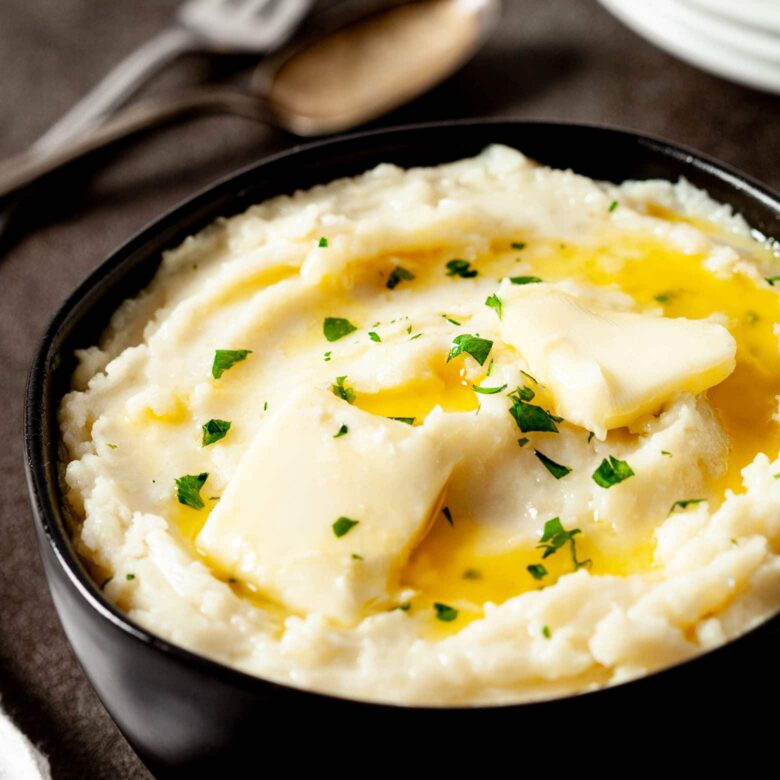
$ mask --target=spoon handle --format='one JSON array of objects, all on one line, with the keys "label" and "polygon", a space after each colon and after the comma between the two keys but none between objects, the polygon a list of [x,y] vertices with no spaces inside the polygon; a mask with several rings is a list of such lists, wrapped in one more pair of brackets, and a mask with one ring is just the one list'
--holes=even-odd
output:
[{"label": "spoon handle", "polygon": [[178,26],[164,30],[130,54],[112,70],[41,137],[33,145],[31,149],[38,153],[46,153],[97,126],[103,118],[118,108],[150,76],[162,66],[193,47],[197,42],[193,33],[184,27]]},{"label": "spoon handle", "polygon": [[207,113],[229,113],[264,122],[270,121],[270,116],[261,99],[250,95],[221,89],[204,89],[183,93],[174,97],[166,96],[144,100],[116,114],[113,118],[84,135],[55,147],[43,153],[35,148],[0,162],[0,198],[24,188],[40,178],[88,154],[122,139],[155,126],[162,125],[182,117]]}]

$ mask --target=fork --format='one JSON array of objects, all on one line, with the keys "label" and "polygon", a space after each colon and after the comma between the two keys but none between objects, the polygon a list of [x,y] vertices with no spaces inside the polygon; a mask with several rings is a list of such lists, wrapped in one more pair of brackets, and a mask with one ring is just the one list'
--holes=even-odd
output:
[{"label": "fork", "polygon": [[270,51],[286,40],[308,10],[313,0],[188,0],[178,10],[175,25],[161,32],[130,55],[117,66],[53,126],[31,146],[31,153],[48,153],[82,133],[98,126],[105,117],[121,105],[151,75],[162,66],[185,52],[203,50],[229,54]]}]

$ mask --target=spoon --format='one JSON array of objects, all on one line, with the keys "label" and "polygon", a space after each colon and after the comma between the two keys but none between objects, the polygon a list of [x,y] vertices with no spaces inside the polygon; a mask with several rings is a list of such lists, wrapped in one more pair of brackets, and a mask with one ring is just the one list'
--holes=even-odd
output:
[{"label": "spoon", "polygon": [[271,124],[305,137],[343,131],[377,117],[427,91],[455,71],[474,55],[498,22],[501,0],[406,0],[365,15],[365,2],[359,4],[364,13],[358,18],[337,22],[324,34],[286,49],[256,69],[248,93],[213,87],[145,100],[129,107],[87,135],[45,153],[32,149],[0,164],[0,198],[22,188],[41,177],[97,149],[141,131],[187,116],[208,113],[228,113]]}]

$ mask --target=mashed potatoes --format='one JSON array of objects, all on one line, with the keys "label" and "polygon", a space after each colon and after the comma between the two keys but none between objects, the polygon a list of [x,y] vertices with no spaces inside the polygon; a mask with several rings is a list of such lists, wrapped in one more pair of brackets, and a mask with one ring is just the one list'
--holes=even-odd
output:
[{"label": "mashed potatoes", "polygon": [[753,627],[780,609],[780,353],[777,345],[780,310],[772,247],[729,210],[684,182],[627,182],[619,187],[535,165],[513,149],[495,146],[475,158],[433,168],[404,171],[391,165],[253,207],[244,214],[218,222],[167,254],[151,286],[119,309],[99,346],[84,351],[59,417],[68,459],[65,478],[76,543],[108,598],[145,628],[180,645],[242,670],[305,688],[382,701],[435,704],[522,701],[612,684],[697,654]]}]

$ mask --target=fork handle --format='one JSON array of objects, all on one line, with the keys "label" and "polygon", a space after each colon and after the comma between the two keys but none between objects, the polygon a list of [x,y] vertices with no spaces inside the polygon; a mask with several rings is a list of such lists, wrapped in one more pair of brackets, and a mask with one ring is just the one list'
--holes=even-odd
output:
[{"label": "fork handle", "polygon": [[165,124],[181,117],[212,113],[227,113],[262,122],[271,122],[271,115],[260,98],[247,94],[221,89],[198,89],[175,96],[162,96],[143,100],[122,111],[93,130],[44,153],[33,149],[6,160],[0,165],[0,199],[28,186],[38,179],[88,154],[122,139],[152,127]]},{"label": "fork handle", "polygon": [[84,132],[97,126],[104,117],[118,107],[150,76],[163,65],[193,47],[197,41],[195,33],[182,26],[175,26],[161,32],[129,55],[102,79],[98,84],[31,146],[32,151],[39,154],[50,152]]}]

